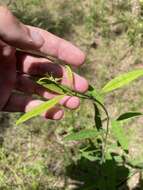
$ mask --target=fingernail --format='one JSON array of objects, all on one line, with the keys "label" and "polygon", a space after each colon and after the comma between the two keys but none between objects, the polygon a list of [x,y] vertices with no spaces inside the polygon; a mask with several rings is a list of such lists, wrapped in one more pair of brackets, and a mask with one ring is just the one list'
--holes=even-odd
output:
[{"label": "fingernail", "polygon": [[35,31],[31,31],[30,33],[32,40],[36,46],[42,46],[42,45],[44,42],[44,40],[42,36],[41,36],[39,32]]}]

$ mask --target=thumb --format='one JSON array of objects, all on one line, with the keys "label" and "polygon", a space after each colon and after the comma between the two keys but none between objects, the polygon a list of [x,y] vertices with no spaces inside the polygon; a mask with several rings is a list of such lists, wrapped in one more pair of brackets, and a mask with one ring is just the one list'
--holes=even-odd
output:
[{"label": "thumb", "polygon": [[41,35],[37,32],[32,30],[22,23],[18,21],[19,20],[15,17],[14,16],[8,8],[3,6],[0,6],[0,39],[7,43],[8,44],[15,47],[25,49],[38,49],[43,45],[44,41],[44,40]]}]

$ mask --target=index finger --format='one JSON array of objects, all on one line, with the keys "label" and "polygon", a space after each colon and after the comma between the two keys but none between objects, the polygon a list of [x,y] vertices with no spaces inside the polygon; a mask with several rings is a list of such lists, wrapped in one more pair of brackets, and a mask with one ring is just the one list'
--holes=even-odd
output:
[{"label": "index finger", "polygon": [[56,57],[60,60],[61,60],[67,63],[75,66],[79,66],[84,63],[85,58],[85,54],[78,48],[71,43],[59,37],[52,34],[51,33],[39,28],[34,27],[30,26],[26,26],[31,30],[36,31],[40,33],[44,40],[44,42],[40,49],[41,54],[42,53]]}]

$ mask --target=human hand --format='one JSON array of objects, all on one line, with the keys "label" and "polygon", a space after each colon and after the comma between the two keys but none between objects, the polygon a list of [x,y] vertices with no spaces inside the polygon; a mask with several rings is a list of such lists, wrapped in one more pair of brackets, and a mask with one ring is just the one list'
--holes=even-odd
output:
[{"label": "human hand", "polygon": [[[81,50],[74,46],[70,43],[46,31],[39,28],[34,27],[25,25],[18,21],[7,8],[1,6],[0,9],[0,93],[0,111],[19,112],[25,112],[29,110],[42,102],[41,100],[37,100],[32,97],[33,94],[36,94],[40,96],[49,99],[56,95],[53,94],[37,84],[30,78],[37,75],[41,76],[47,73],[54,75],[56,77],[62,78],[61,83],[69,86],[66,70],[63,66],[56,65],[49,60],[30,55],[31,54],[21,53],[15,50],[18,48],[31,50],[35,50],[45,54],[49,54],[56,57],[61,60],[76,67],[81,65],[84,62],[85,56]],[[84,92],[88,89],[88,84],[86,80],[82,77],[74,73],[74,82],[73,87],[75,91]],[[72,97],[66,96],[59,104],[63,105],[68,108],[73,109],[77,108],[79,105],[79,99],[76,97]],[[62,118],[63,114],[63,110],[59,107],[55,107],[44,114],[45,118],[53,119],[57,120]]]}]

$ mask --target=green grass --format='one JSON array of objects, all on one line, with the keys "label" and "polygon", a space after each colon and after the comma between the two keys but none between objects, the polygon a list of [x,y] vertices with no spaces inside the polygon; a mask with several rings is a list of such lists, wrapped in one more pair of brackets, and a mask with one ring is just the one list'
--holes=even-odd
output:
[{"label": "green grass", "polygon": [[[84,66],[77,71],[87,77],[92,84],[100,88],[109,80],[121,73],[137,68],[141,68],[143,60],[142,55],[143,50],[142,43],[142,33],[143,29],[141,16],[137,17],[132,14],[132,6],[130,1],[119,1],[77,0],[70,1],[62,0],[61,1],[55,0],[51,1],[47,0],[21,0],[23,1],[15,0],[10,6],[15,15],[26,24],[30,24],[41,27],[67,39],[78,45],[82,49],[87,53],[87,60]],[[79,149],[82,145],[79,143],[63,143],[63,137],[67,134],[73,131],[77,131],[93,125],[93,117],[91,107],[89,103],[85,101],[77,111],[67,111],[64,119],[59,122],[47,121],[37,118],[17,128],[14,124],[19,115],[15,114],[1,114],[0,119],[0,183],[0,190],[37,190],[41,189],[48,190],[61,190],[80,189],[80,186],[84,181],[86,186],[90,180],[93,180],[92,176],[93,172],[96,168],[93,164],[80,159]],[[143,103],[142,98],[143,93],[142,84],[142,80],[139,81],[125,89],[117,91],[110,96],[106,98],[106,105],[113,118],[127,110],[138,111],[143,111],[142,107]],[[130,139],[130,154],[134,157],[142,157],[143,153],[142,149],[143,141],[143,131],[142,127],[143,119],[141,118],[129,123],[126,131],[129,135]],[[130,189],[135,190],[134,185],[138,184],[138,179],[133,178],[129,184],[135,184],[124,188],[126,190]]]}]

